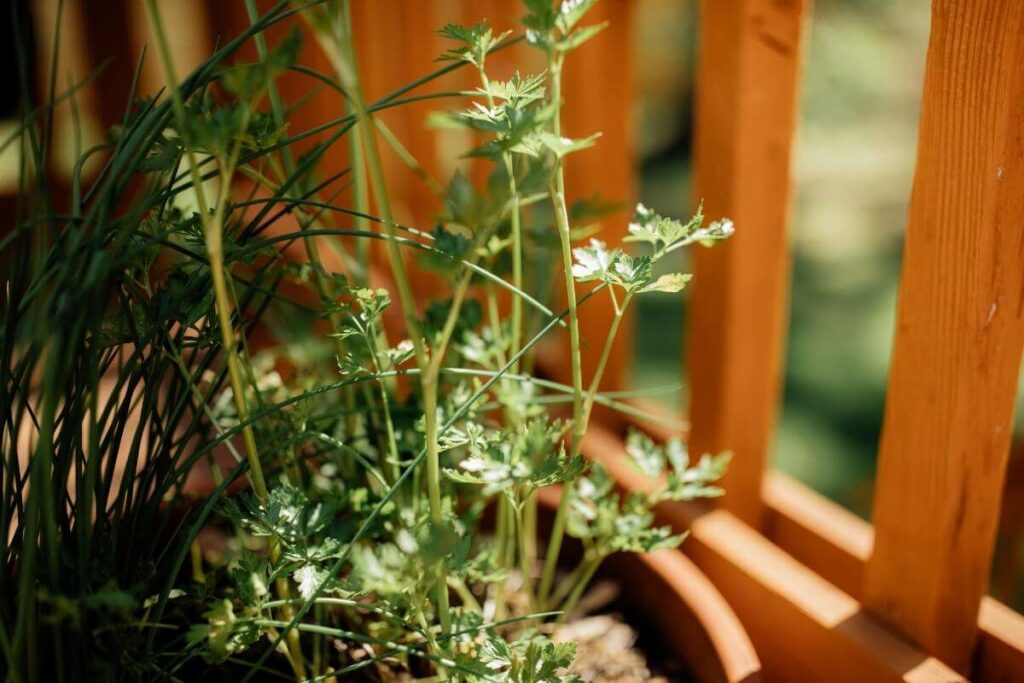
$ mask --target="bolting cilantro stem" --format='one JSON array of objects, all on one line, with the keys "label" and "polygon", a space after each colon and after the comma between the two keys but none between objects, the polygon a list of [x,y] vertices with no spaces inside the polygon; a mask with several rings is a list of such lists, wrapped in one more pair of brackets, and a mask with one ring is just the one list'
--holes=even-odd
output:
[{"label": "bolting cilantro stem", "polygon": [[[369,222],[365,217],[369,209],[369,202],[366,173],[362,142],[360,135],[351,135],[349,139],[349,152],[353,175],[352,197],[356,211],[361,215],[356,216],[355,225],[357,229],[364,230],[369,229]],[[356,242],[357,263],[358,268],[355,273],[355,280],[363,287],[369,286],[369,244],[362,239]],[[350,0],[344,0],[341,11],[341,18],[347,31],[351,34],[351,7]],[[348,41],[343,47],[346,51],[348,59],[354,63],[355,57],[353,41]]]},{"label": "bolting cilantro stem", "polygon": [[518,538],[518,553],[519,567],[523,577],[523,585],[528,601],[532,607],[536,607],[536,597],[533,589],[532,574],[532,569],[527,551],[527,547],[524,541],[526,530],[524,526],[522,504],[512,504],[514,528],[515,532],[512,537]]},{"label": "bolting cilantro stem", "polygon": [[[220,328],[230,383],[239,420],[245,426],[242,431],[254,491],[262,504],[266,505],[269,496],[252,426],[249,422],[249,412],[246,404],[238,351],[232,320],[233,306],[229,297],[223,255],[223,202],[219,201],[211,214],[194,152],[186,145],[189,169],[197,200],[214,290],[215,307]],[[147,9],[155,34],[162,65],[169,88],[176,117],[184,130],[186,115],[183,100],[163,26],[153,0],[147,0]],[[294,630],[287,635],[287,658],[297,679],[301,681],[307,677],[299,632]],[[229,192],[239,149],[238,145],[226,162],[221,164],[220,192]],[[290,588],[286,579],[275,581],[275,590],[282,599],[290,598]],[[272,560],[279,556],[280,548],[276,542],[271,542],[269,548]],[[281,609],[282,617],[290,621],[294,613],[289,606]],[[240,128],[245,129],[251,109],[246,109],[245,120]]]},{"label": "bolting cilantro stem", "polygon": [[582,570],[562,608],[561,613],[557,619],[558,623],[564,623],[565,620],[576,606],[597,570],[600,566],[604,558],[601,554],[587,560],[581,565]]},{"label": "bolting cilantro stem", "polygon": [[[569,320],[572,375],[572,385],[574,390],[572,443],[575,451],[586,430],[583,411],[584,399],[575,281],[572,272],[571,235],[565,196],[564,166],[559,158],[555,166],[555,173],[551,185],[551,195],[561,246]],[[566,484],[560,499],[550,537],[538,595],[541,601],[545,601],[549,594],[553,581],[564,534],[568,502],[574,483],[571,479]],[[561,136],[561,80],[562,58],[554,55],[549,58],[549,66],[554,110],[553,121],[553,131],[556,136]]]},{"label": "bolting cilantro stem", "polygon": [[[620,306],[613,288],[609,287],[609,291],[615,312],[606,337],[599,360],[587,392],[583,409],[583,420],[585,425],[589,423],[591,412],[598,393],[601,381],[622,320],[633,295],[631,292],[627,292]],[[571,454],[575,456],[579,454],[581,446],[574,441]]]},{"label": "bolting cilantro stem", "polygon": [[[521,202],[512,152],[502,151],[501,159],[507,178],[509,196],[511,201],[510,221],[513,287],[521,292],[523,288],[523,245],[521,221]],[[524,575],[524,584],[530,592],[530,602],[534,603],[530,568],[534,565],[536,557],[536,530],[537,500],[532,495],[525,500],[525,525],[521,511],[516,507],[518,538],[513,533],[511,542],[519,544],[521,570]],[[523,307],[521,297],[512,297],[510,323],[511,332],[510,347],[514,353],[522,345],[523,325]],[[495,108],[495,100],[490,91],[490,81],[486,72],[484,55],[478,66],[482,86],[490,109]],[[499,585],[497,599],[502,610],[504,587]],[[521,365],[516,360],[511,370],[511,374],[518,374]],[[499,500],[499,508],[508,508],[508,502],[503,498]],[[496,308],[496,301],[492,298],[488,301]],[[512,418],[517,421],[520,416],[513,413]],[[505,530],[499,527],[499,539]],[[500,332],[500,325],[496,325],[496,332]],[[495,336],[496,343],[501,336]],[[497,320],[496,314],[491,320]]]},{"label": "bolting cilantro stem", "polygon": [[[389,260],[406,326],[412,341],[417,364],[422,373],[420,386],[424,410],[428,497],[432,523],[439,524],[444,520],[441,505],[437,409],[438,400],[436,372],[432,378],[409,277],[399,247],[377,137],[376,127],[363,99],[351,26],[345,21],[342,39],[332,43],[314,23],[314,28],[324,50],[338,74],[356,116],[357,128],[368,173],[370,189],[374,198],[387,236],[387,248]],[[435,583],[435,608],[444,633],[452,630],[447,583],[440,577]],[[444,572],[443,563],[439,571]]]},{"label": "bolting cilantro stem", "polygon": [[[248,409],[244,399],[244,390],[232,320],[233,309],[228,295],[223,257],[223,234],[222,213],[223,203],[219,202],[211,215],[203,182],[200,176],[194,152],[187,146],[188,163],[198,205],[214,290],[215,303],[233,396],[240,422],[244,424],[248,422]],[[153,0],[147,0],[147,7],[156,37],[162,65],[168,83],[174,110],[179,123],[184,125],[186,114],[165,33]],[[248,425],[242,431],[254,491],[261,502],[266,503],[268,494],[252,427]],[[230,183],[231,174],[222,166],[220,181]]]},{"label": "bolting cilantro stem", "polygon": [[[628,292],[620,305],[613,290],[610,286],[609,290],[615,313],[603,346],[599,361],[586,395],[583,414],[584,424],[589,423],[589,419],[608,360],[616,338],[621,321],[632,298],[632,293]],[[568,615],[575,606],[599,565],[603,560],[603,556],[583,561],[570,579],[566,581],[566,585],[572,585],[572,590],[563,607],[560,622]],[[571,458],[579,455],[582,439],[572,443]],[[564,501],[568,501],[568,495],[564,490],[559,506],[560,511]],[[561,598],[556,594],[553,602],[557,603]]]},{"label": "bolting cilantro stem", "polygon": [[[512,152],[504,150],[501,155],[502,164],[506,174],[509,194],[512,205],[510,212],[510,223],[512,243],[512,272],[513,284],[517,290],[522,290],[523,282],[523,246],[521,222],[521,200],[518,189]],[[522,302],[519,297],[513,297],[511,304],[511,349],[518,350],[522,343],[523,325],[523,311]],[[478,69],[488,104],[493,110],[495,106],[494,96],[490,93],[489,80],[482,60]],[[520,364],[516,363],[511,371],[518,374]]]}]

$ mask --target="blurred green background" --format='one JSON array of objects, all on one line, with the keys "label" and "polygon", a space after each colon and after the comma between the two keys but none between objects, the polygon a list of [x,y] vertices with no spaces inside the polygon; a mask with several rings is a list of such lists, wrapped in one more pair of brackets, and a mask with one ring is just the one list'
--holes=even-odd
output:
[{"label": "blurred green background", "polygon": [[[870,518],[876,454],[882,422],[904,232],[914,169],[918,118],[930,21],[929,0],[816,0],[805,46],[789,235],[793,254],[788,335],[782,409],[771,453],[771,464],[863,517]],[[638,0],[636,25],[638,106],[635,117],[642,161],[639,199],[662,214],[689,216],[695,203],[691,181],[691,116],[697,43],[697,1]],[[669,297],[639,299],[633,381],[638,388],[665,385],[686,376],[682,366],[685,308]],[[1024,608],[1024,544],[1015,529],[1024,522],[1004,516],[992,581],[992,593],[1020,609]],[[658,399],[673,407],[684,408],[686,391]],[[1023,434],[1024,411],[1018,402],[1015,434]],[[685,257],[666,268],[686,267]]]}]

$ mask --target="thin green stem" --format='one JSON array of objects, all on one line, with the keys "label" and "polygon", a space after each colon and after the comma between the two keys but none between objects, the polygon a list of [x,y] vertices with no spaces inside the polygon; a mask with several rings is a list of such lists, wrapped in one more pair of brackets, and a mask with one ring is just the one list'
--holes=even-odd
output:
[{"label": "thin green stem", "polygon": [[[234,400],[239,421],[248,424],[249,416],[232,318],[233,306],[229,296],[224,264],[223,241],[223,213],[225,202],[219,201],[211,215],[194,153],[186,141],[188,164],[197,200],[214,290],[215,306]],[[147,0],[147,8],[156,37],[164,71],[169,87],[176,116],[184,136],[186,116],[184,104],[163,27],[154,0]],[[248,425],[242,431],[254,491],[261,503],[266,504],[269,496],[252,426]],[[288,639],[288,659],[298,680],[307,678],[298,631],[290,631]],[[221,165],[221,192],[230,192],[234,164],[239,150],[238,146]],[[288,598],[290,590],[286,579],[275,581],[275,587],[281,598]],[[271,558],[275,561],[280,552],[279,546],[273,542],[270,547]],[[282,609],[282,616],[290,622],[293,610],[287,607]],[[246,108],[246,120],[252,108]]]},{"label": "thin green stem", "polygon": [[[632,292],[627,292],[620,307],[614,292],[614,288],[609,288],[615,312],[606,337],[599,360],[587,392],[583,408],[583,420],[585,424],[589,423],[590,416],[610,354],[617,336],[620,325],[628,306],[632,299]],[[579,455],[581,445],[573,442],[572,455]]]},{"label": "thin green stem", "polygon": [[[354,135],[349,137],[350,145],[349,149],[350,163],[353,169],[353,184],[352,197],[356,211],[365,215],[369,209],[369,198],[363,149],[360,135]],[[361,240],[356,242],[358,268],[355,274],[355,280],[361,286],[366,287],[369,283],[369,244]],[[351,31],[351,9],[349,0],[343,0],[341,20],[347,31]],[[354,45],[351,40],[343,46],[350,61],[355,62]],[[369,226],[368,219],[362,216],[356,216],[356,229],[366,230]]]},{"label": "thin green stem", "polygon": [[[214,289],[215,305],[234,399],[240,422],[248,422],[248,413],[232,320],[233,308],[229,300],[223,259],[222,214],[223,203],[219,203],[211,216],[205,192],[205,186],[200,176],[194,152],[187,146],[188,163],[199,210]],[[155,0],[147,0],[147,6],[156,37],[163,67],[179,123],[183,128],[186,117],[185,109],[163,27],[155,6]],[[249,427],[242,431],[254,491],[262,502],[267,501],[268,493],[256,444],[253,429]],[[221,178],[230,182],[226,169],[222,169]]]},{"label": "thin green stem", "polygon": [[[384,228],[390,238],[387,242],[390,265],[407,328],[413,344],[417,364],[421,370],[421,389],[424,413],[427,471],[427,485],[431,519],[436,524],[442,524],[440,459],[438,439],[437,392],[436,372],[431,372],[408,275],[398,244],[395,240],[397,236],[374,124],[363,100],[351,27],[346,23],[340,40],[331,42],[321,29],[317,34],[342,82],[355,113],[369,175],[370,185]],[[443,577],[445,571],[443,562],[439,568],[440,577],[435,582],[435,609],[445,634],[452,629],[447,585]]]},{"label": "thin green stem", "polygon": [[[508,521],[511,506],[506,496],[499,496],[497,502],[497,509],[495,523],[496,534],[495,538],[496,562],[499,568],[506,569],[510,563],[507,557],[507,550],[509,545],[508,532]],[[495,618],[500,619],[504,617],[506,609],[505,598],[506,580],[498,580],[495,584],[494,598],[495,610]]]},{"label": "thin green stem", "polygon": [[[510,215],[513,284],[516,289],[522,290],[523,282],[523,247],[521,223],[521,211],[519,191],[517,185],[513,156],[510,151],[504,151],[501,156],[502,164],[507,177],[507,185],[511,202]],[[523,325],[523,314],[522,301],[517,297],[511,301],[511,348],[516,351],[522,343]],[[490,108],[495,108],[495,101],[490,92],[489,82],[484,63],[478,65],[481,82]],[[518,374],[519,368],[517,363],[512,372]]]},{"label": "thin green stem", "polygon": [[455,576],[449,576],[447,581],[450,588],[454,590],[462,601],[465,607],[470,609],[474,612],[478,613],[482,613],[482,607],[463,579]]},{"label": "thin green stem", "polygon": [[[584,398],[582,375],[579,327],[576,309],[577,305],[575,283],[572,272],[571,234],[565,197],[564,167],[558,159],[551,187],[551,193],[556,222],[560,239],[569,319],[572,375],[572,383],[574,391],[573,412],[573,448],[577,448],[585,432],[583,409]],[[546,600],[553,582],[564,533],[568,502],[574,483],[570,480],[566,485],[558,506],[549,542],[538,596],[542,602]],[[561,58],[553,56],[548,60],[552,87],[552,100],[555,111],[553,118],[553,131],[556,136],[561,134],[560,112],[561,104]]]},{"label": "thin green stem", "polygon": [[[514,160],[511,151],[504,151],[501,156],[501,162],[507,178],[507,186],[511,203],[510,220],[513,288],[521,291],[523,287],[523,246],[521,222],[521,206],[515,171]],[[536,498],[530,497],[525,501],[528,523],[524,526],[521,511],[517,505],[515,511],[519,536],[518,540],[524,577],[524,583],[530,594],[531,605],[534,601],[531,575],[529,568],[533,566],[536,555]],[[510,348],[514,351],[519,349],[522,343],[523,325],[523,311],[522,300],[518,297],[512,297],[511,306],[510,327],[511,331]],[[486,72],[485,64],[482,60],[478,69],[483,90],[490,108],[495,109],[495,99],[490,93],[489,77]],[[502,345],[500,324],[498,320],[496,299],[491,295],[489,302],[496,344]],[[514,425],[523,419],[518,410],[506,410],[506,416]],[[500,610],[503,606],[503,585],[499,585],[498,603]],[[512,366],[511,374],[518,374],[521,365],[517,362]],[[503,498],[498,505],[506,504]]]},{"label": "thin green stem", "polygon": [[515,531],[513,537],[517,542],[519,566],[522,577],[524,590],[531,607],[536,608],[536,600],[533,588],[533,581],[532,560],[528,555],[525,541],[526,536],[521,505],[513,504]]},{"label": "thin green stem", "polygon": [[[609,288],[613,302],[615,313],[603,346],[596,370],[586,394],[583,409],[582,419],[584,426],[584,433],[595,401],[597,397],[600,384],[623,317],[632,297],[632,293],[627,293],[620,307],[618,303],[613,290]],[[564,533],[565,517],[570,496],[568,490],[564,490],[560,499],[552,532],[553,539],[557,530],[559,534],[559,541]],[[582,445],[582,437],[574,438],[571,448],[571,458],[579,455]],[[553,569],[550,575],[546,573],[543,578],[550,582],[554,579]],[[545,588],[545,584],[549,590],[552,583],[542,584],[542,592]],[[573,483],[567,482],[567,489]],[[546,599],[547,593],[540,593]]]},{"label": "thin green stem", "polygon": [[571,592],[562,609],[562,613],[557,620],[560,623],[564,622],[578,603],[584,592],[603,560],[603,556],[599,555],[592,558],[585,563],[585,567],[576,581]]}]

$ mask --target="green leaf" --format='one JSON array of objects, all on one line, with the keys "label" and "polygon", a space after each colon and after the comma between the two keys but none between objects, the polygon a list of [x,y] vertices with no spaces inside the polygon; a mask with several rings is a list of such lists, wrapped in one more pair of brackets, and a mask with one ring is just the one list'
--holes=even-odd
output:
[{"label": "green leaf", "polygon": [[597,24],[581,28],[570,33],[555,43],[556,49],[563,53],[567,53],[578,48],[596,36],[609,26],[609,22],[605,21]]},{"label": "green leaf", "polygon": [[702,206],[700,206],[694,216],[685,224],[677,220],[663,217],[641,203],[637,205],[634,219],[628,226],[629,235],[624,241],[637,241],[646,242],[656,247],[664,247],[689,237],[703,222]]},{"label": "green leaf", "polygon": [[728,219],[721,219],[712,222],[708,227],[697,231],[693,234],[692,239],[706,246],[708,246],[715,241],[726,239],[734,234],[735,230],[732,220]]},{"label": "green leaf", "polygon": [[559,13],[556,21],[558,28],[567,33],[573,29],[583,18],[588,11],[596,4],[596,0],[562,0],[559,6]]},{"label": "green leaf", "polygon": [[573,275],[577,281],[584,282],[598,280],[621,287],[631,292],[640,291],[650,282],[652,267],[652,259],[648,256],[633,257],[617,249],[609,251],[603,241],[591,239],[589,247],[579,247],[572,250],[576,261],[572,270]]},{"label": "green leaf", "polygon": [[454,260],[460,260],[466,257],[472,246],[472,240],[464,235],[453,232],[446,229],[443,226],[437,225],[433,233],[434,237],[434,248]]},{"label": "green leaf", "polygon": [[[515,683],[576,683],[581,680],[578,676],[568,673],[567,669],[572,665],[576,654],[576,644],[572,642],[553,642],[545,636],[533,636],[526,643],[521,655],[517,657],[508,677],[509,681]],[[518,642],[516,649],[522,650],[523,644]]]},{"label": "green leaf", "polygon": [[653,478],[661,476],[664,471],[666,460],[664,452],[649,436],[638,430],[631,430],[627,436],[626,451],[637,468],[646,475]]},{"label": "green leaf", "polygon": [[566,457],[563,449],[544,460],[531,476],[531,481],[535,487],[541,488],[574,480],[586,469],[586,461],[582,456]]},{"label": "green leaf", "polygon": [[317,568],[311,565],[304,565],[294,572],[293,577],[298,586],[300,595],[306,599],[310,599],[316,592],[320,585],[327,576],[326,572],[317,570]]},{"label": "green leaf", "polygon": [[704,217],[702,204],[694,215],[686,224],[676,220],[663,217],[642,204],[638,204],[634,219],[628,226],[629,235],[624,240],[649,243],[660,255],[666,251],[697,242],[707,245],[715,241],[726,239],[734,233],[734,227],[732,221],[728,219],[717,220],[702,229]]},{"label": "green leaf", "polygon": [[451,49],[442,54],[440,59],[445,60],[467,61],[479,67],[483,67],[487,54],[512,33],[508,31],[495,36],[487,22],[481,22],[471,27],[467,27],[455,24],[448,24],[438,31],[441,36],[462,43],[459,47]]},{"label": "green leaf", "polygon": [[582,139],[574,139],[563,136],[558,136],[546,131],[544,131],[538,134],[539,139],[543,146],[552,152],[557,158],[561,159],[568,155],[594,146],[597,139],[603,134],[597,133]]},{"label": "green leaf", "polygon": [[609,251],[603,241],[591,238],[589,246],[574,248],[573,252],[576,262],[572,267],[572,274],[577,281],[584,282],[596,280],[608,280],[612,269],[621,254],[618,250]]},{"label": "green leaf", "polygon": [[692,278],[689,274],[674,273],[660,276],[657,280],[642,287],[639,292],[655,292],[675,293],[681,291]]},{"label": "green leaf", "polygon": [[630,291],[641,290],[650,280],[652,273],[652,259],[648,256],[633,257],[627,254],[620,252],[609,279],[610,283],[617,284]]},{"label": "green leaf", "polygon": [[546,51],[551,49],[551,36],[559,16],[551,0],[524,0],[524,4],[527,8],[528,12],[521,20],[526,29],[526,39],[528,43]]},{"label": "green leaf", "polygon": [[508,81],[489,80],[485,86],[477,89],[480,94],[496,99],[505,100],[517,107],[543,99],[545,95],[545,89],[544,85],[547,76],[546,72],[528,75],[524,79],[518,72]]}]

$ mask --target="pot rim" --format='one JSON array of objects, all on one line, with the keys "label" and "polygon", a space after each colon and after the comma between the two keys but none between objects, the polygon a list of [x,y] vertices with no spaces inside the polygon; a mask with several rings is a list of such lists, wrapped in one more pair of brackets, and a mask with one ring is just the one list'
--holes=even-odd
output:
[{"label": "pot rim", "polygon": [[[732,608],[707,576],[679,549],[667,549],[649,553],[620,553],[609,558],[611,576],[635,572],[637,568],[660,585],[661,591],[653,590],[651,585],[644,585],[645,593],[657,592],[660,609],[652,610],[652,620],[667,641],[677,648],[701,683],[755,683],[761,680],[761,663],[751,640]],[[557,506],[561,491],[560,487],[552,486],[537,492],[541,504],[552,509]],[[632,598],[629,586],[631,582],[621,581],[627,598]],[[616,477],[623,489],[629,487]],[[609,472],[615,478],[615,470],[609,467]]]}]

